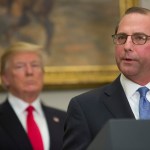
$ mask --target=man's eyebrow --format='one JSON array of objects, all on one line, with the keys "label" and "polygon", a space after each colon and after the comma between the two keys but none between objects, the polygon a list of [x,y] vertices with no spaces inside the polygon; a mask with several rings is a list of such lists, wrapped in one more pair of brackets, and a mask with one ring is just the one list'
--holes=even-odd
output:
[{"label": "man's eyebrow", "polygon": [[128,33],[120,32],[116,34],[126,35],[128,35],[126,34]]},{"label": "man's eyebrow", "polygon": [[146,34],[143,32],[135,32],[132,34]]},{"label": "man's eyebrow", "polygon": [[[139,34],[143,34],[147,35],[143,32],[135,32],[130,35]],[[127,33],[123,32],[119,32],[116,34],[128,35]]]}]

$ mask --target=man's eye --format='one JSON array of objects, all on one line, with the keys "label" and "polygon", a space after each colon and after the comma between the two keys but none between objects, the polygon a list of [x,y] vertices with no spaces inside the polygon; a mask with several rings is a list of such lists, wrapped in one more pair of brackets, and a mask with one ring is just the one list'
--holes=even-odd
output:
[{"label": "man's eye", "polygon": [[24,68],[24,65],[16,65],[15,67],[16,69],[20,69]]},{"label": "man's eye", "polygon": [[35,67],[40,68],[42,66],[39,64],[32,64],[32,67]]},{"label": "man's eye", "polygon": [[137,40],[145,40],[147,38],[143,35],[136,35],[134,38]]},{"label": "man's eye", "polygon": [[126,39],[126,36],[122,35],[119,35],[118,38],[119,40],[124,39]]}]

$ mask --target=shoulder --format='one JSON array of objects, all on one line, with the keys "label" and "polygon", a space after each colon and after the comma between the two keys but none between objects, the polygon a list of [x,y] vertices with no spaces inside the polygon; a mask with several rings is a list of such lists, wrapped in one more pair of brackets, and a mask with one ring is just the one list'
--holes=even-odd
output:
[{"label": "shoulder", "polygon": [[72,98],[70,102],[72,103],[76,103],[85,105],[87,104],[89,105],[95,103],[96,105],[97,101],[99,104],[99,102],[104,100],[111,96],[112,95],[119,93],[117,92],[121,90],[122,90],[119,77],[111,83],[107,84],[97,88],[93,89],[81,94],[76,96]]},{"label": "shoulder", "polygon": [[10,103],[9,104],[8,99],[7,99],[1,103],[0,104],[0,109],[1,111],[6,110],[12,109]]},{"label": "shoulder", "polygon": [[50,114],[59,116],[64,117],[66,116],[66,111],[58,109],[59,108],[56,108],[42,104],[43,109],[46,113],[50,113]]},{"label": "shoulder", "polygon": [[107,89],[109,85],[106,85],[104,86],[90,90],[86,92],[76,96],[71,99],[73,101],[87,101],[93,99],[91,100],[96,99],[97,99],[103,95],[104,95],[105,90]]}]

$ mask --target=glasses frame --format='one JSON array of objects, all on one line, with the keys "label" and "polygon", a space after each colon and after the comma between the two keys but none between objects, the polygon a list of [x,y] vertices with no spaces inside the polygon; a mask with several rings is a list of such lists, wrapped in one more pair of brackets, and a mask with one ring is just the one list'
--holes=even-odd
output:
[{"label": "glasses frame", "polygon": [[[123,34],[113,34],[112,37],[113,39],[113,43],[117,45],[122,45],[126,43],[128,36],[132,36],[131,37],[133,44],[138,45],[144,45],[148,40],[148,39],[150,36],[145,34],[135,34],[131,35]],[[144,38],[142,39],[146,41],[143,41],[145,42],[141,44],[136,42],[135,43],[135,39],[134,36],[138,36],[137,35],[145,36],[145,40]],[[121,35],[126,36],[126,38],[124,42],[123,43],[119,43],[115,42],[115,39],[118,39],[116,37],[117,35]]]}]

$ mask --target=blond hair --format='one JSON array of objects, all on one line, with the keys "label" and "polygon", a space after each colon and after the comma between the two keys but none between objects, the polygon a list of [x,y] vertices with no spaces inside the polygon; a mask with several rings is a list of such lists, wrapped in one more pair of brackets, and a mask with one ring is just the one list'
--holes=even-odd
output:
[{"label": "blond hair", "polygon": [[41,67],[44,67],[43,52],[42,54],[43,47],[38,45],[25,42],[17,42],[15,43],[14,43],[8,47],[2,55],[1,57],[0,70],[1,75],[4,74],[5,70],[6,70],[8,65],[9,65],[9,62],[12,56],[18,53],[27,52],[33,52],[37,54],[41,60],[43,66]]}]

